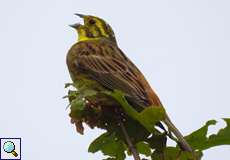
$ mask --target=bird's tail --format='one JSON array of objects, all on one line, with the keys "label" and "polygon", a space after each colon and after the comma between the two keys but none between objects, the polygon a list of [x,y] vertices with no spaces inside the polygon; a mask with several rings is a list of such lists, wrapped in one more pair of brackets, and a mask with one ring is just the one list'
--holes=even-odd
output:
[{"label": "bird's tail", "polygon": [[[183,136],[175,126],[172,122],[166,112],[166,117],[163,121],[167,126],[170,131],[176,136],[181,147],[185,150],[193,153],[193,151],[189,144],[187,142],[184,138]],[[149,98],[150,104],[153,106],[160,106],[164,107],[163,106],[160,100],[157,95],[153,90],[143,75],[141,73],[141,76],[139,77],[141,81],[145,87],[146,92]]]},{"label": "bird's tail", "polygon": [[172,122],[167,114],[166,113],[166,117],[164,121],[163,121],[167,126],[169,130],[170,131],[177,137],[179,144],[183,149],[189,152],[193,152],[192,148],[190,146],[184,138],[182,134],[180,132],[175,126]]}]

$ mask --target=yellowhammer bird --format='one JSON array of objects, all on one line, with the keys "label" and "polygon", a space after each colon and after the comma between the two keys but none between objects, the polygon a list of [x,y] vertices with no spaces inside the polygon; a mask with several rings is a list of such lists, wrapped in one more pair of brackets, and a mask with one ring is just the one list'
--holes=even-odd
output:
[{"label": "yellowhammer bird", "polygon": [[[147,81],[144,76],[136,66],[125,55],[117,45],[115,36],[113,31],[109,24],[106,23],[103,19],[93,16],[79,14],[75,14],[84,19],[84,24],[75,24],[70,26],[75,28],[78,33],[78,39],[77,43],[72,46],[68,53],[67,58],[67,63],[69,71],[71,75],[72,80],[76,83],[82,82],[90,88],[98,91],[106,89],[112,91],[116,89],[122,91],[125,95],[128,102],[132,105],[138,110],[145,107],[152,106],[156,106],[163,107],[162,103]],[[168,129],[174,133],[183,149],[192,152],[191,148],[182,135],[174,125],[171,121],[167,115],[166,118],[163,122],[167,125]]]}]

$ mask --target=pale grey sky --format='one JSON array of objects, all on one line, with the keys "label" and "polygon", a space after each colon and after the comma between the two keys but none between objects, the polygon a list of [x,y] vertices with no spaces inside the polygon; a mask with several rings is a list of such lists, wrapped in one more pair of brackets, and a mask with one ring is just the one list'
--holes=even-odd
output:
[{"label": "pale grey sky", "polygon": [[[114,1],[102,0],[95,1],[89,0],[67,0],[63,1],[57,0],[22,0],[18,1],[8,0],[1,0],[0,5],[0,71],[1,75],[0,92],[0,137],[22,137],[22,154],[24,160],[39,160],[52,159],[61,160],[65,159],[76,160],[95,160],[102,159],[102,154],[87,154],[87,147],[92,140],[103,131],[86,129],[85,135],[81,136],[75,132],[74,126],[69,123],[68,111],[65,110],[67,104],[66,100],[60,99],[68,92],[63,88],[65,82],[71,82],[65,62],[65,57],[68,50],[76,40],[76,33],[68,25],[74,23],[78,20],[72,13],[80,13],[96,15],[106,19],[113,27],[121,48],[143,72],[160,97],[173,121],[183,134],[187,134],[203,125],[206,120],[215,118],[220,121],[219,127],[224,126],[220,118],[230,117],[230,103],[229,99],[230,83],[230,54],[230,2],[226,0],[215,1],[211,0],[174,0],[148,1],[118,0]],[[229,160],[230,146],[221,146],[205,152],[204,160]],[[212,131],[217,130],[212,127]]]}]

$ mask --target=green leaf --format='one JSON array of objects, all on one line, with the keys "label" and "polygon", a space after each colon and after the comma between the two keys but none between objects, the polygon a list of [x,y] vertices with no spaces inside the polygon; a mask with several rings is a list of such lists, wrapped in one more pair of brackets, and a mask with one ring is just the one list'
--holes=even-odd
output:
[{"label": "green leaf", "polygon": [[106,141],[104,140],[108,140],[106,138],[110,135],[107,131],[106,133],[104,133],[94,140],[90,145],[88,149],[88,152],[90,152],[94,153],[100,150],[101,150],[101,148],[105,145]]},{"label": "green leaf", "polygon": [[140,142],[135,145],[138,152],[142,154],[143,154],[148,157],[149,156],[151,155],[151,149],[148,143],[144,142]]},{"label": "green leaf", "polygon": [[151,106],[146,108],[140,113],[139,113],[138,117],[138,121],[140,121],[142,125],[144,125],[149,132],[154,132],[155,128],[154,129],[155,124],[161,120],[163,120],[165,117],[165,111],[163,107],[153,107],[155,106],[151,107]]},{"label": "green leaf", "polygon": [[116,158],[116,160],[124,160],[125,158],[125,152],[124,154],[125,148],[124,143],[116,137],[114,133],[111,134],[111,133],[106,132],[93,141],[90,145],[88,149],[88,151],[94,153],[100,151],[105,155],[112,156],[109,158]]},{"label": "green leaf", "polygon": [[62,97],[63,99],[68,98],[70,102],[74,99],[79,96],[79,92],[74,90],[73,92],[73,90],[69,90],[68,93],[69,94]]},{"label": "green leaf", "polygon": [[85,103],[83,99],[75,99],[73,100],[72,100],[70,104],[71,106],[71,111],[83,111],[85,107]]},{"label": "green leaf", "polygon": [[124,95],[124,93],[118,90],[114,90],[113,92],[109,92],[109,91],[103,93],[112,97],[119,102],[124,110],[129,116],[143,125],[148,131],[152,133],[155,129],[154,127],[156,122],[160,122],[159,121],[164,119],[166,114],[164,108],[159,106],[151,106],[147,107],[141,112],[140,113],[135,110],[127,101]]},{"label": "green leaf", "polygon": [[211,120],[209,121],[202,127],[196,131],[187,136],[186,135],[186,139],[191,146],[195,149],[200,150],[205,150],[212,147],[222,145],[229,145],[230,143],[230,119],[226,118],[224,120],[227,126],[223,129],[220,129],[218,133],[217,134],[213,134],[208,137],[207,138],[208,127],[216,124],[216,122],[215,120]]},{"label": "green leaf", "polygon": [[220,145],[230,145],[230,118],[225,118],[222,120],[224,120],[227,126],[223,129],[220,129],[218,133],[217,134],[213,134],[209,136],[209,143],[213,145],[213,146]]},{"label": "green leaf", "polygon": [[[124,125],[128,134],[132,139],[133,144],[135,144],[139,142],[144,141],[152,134],[150,133],[149,133],[147,129],[137,121],[129,117],[128,117],[124,123]],[[125,141],[123,132],[121,131],[120,126],[117,130],[118,133],[117,134],[121,136],[119,137],[122,137],[124,141]]]},{"label": "green leaf", "polygon": [[[165,112],[164,108],[159,106],[147,107],[141,112],[137,112],[127,101],[124,94],[120,91],[116,90],[113,92],[108,92],[110,91],[102,92],[114,98],[121,106],[128,117],[125,118],[124,125],[133,143],[136,147],[138,152],[147,156],[151,156],[152,159],[157,160],[162,160],[162,155],[164,155],[164,160],[194,160],[192,153],[182,151],[179,147],[166,147],[166,134],[161,134],[154,128],[155,124],[165,118]],[[82,123],[83,122],[90,124],[95,123],[99,124],[92,124],[98,127],[103,123],[110,124],[105,127],[99,127],[107,130],[108,131],[100,136],[90,144],[88,151],[94,153],[99,151],[108,156],[105,160],[124,160],[126,156],[124,151],[128,151],[123,134],[120,130],[120,128],[117,124],[117,119],[111,116],[113,112],[109,115],[110,112],[103,112],[104,116],[100,115],[100,109],[96,112],[97,107],[93,108],[85,107],[85,98],[97,98],[97,91],[89,89],[89,88],[84,81],[76,84],[69,83],[64,86],[66,87],[73,86],[77,90],[69,90],[67,98],[68,97],[71,107],[70,117],[75,119]],[[217,124],[215,120],[208,121],[204,126],[185,137],[188,142],[196,152],[197,160],[202,157],[202,151],[215,146],[224,145],[230,145],[230,119],[225,117],[226,128],[220,129],[218,133],[207,136],[209,126]],[[87,82],[87,84],[95,85],[91,82]],[[91,119],[88,117],[96,117],[95,119]],[[150,152],[154,149],[153,153]]]},{"label": "green leaf", "polygon": [[164,133],[165,134],[154,133],[156,134],[152,134],[151,137],[147,137],[149,138],[145,141],[148,142],[151,148],[156,150],[155,151],[155,152],[162,153],[163,153],[164,149],[166,148],[167,138],[166,134]]},{"label": "green leaf", "polygon": [[65,83],[64,89],[65,88],[67,88],[74,85],[73,83]]},{"label": "green leaf", "polygon": [[103,93],[112,97],[119,102],[126,113],[131,117],[136,120],[138,120],[138,115],[139,113],[130,105],[129,104],[126,99],[124,93],[119,90],[115,90],[112,92],[108,91],[104,91]]},{"label": "green leaf", "polygon": [[200,152],[196,152],[196,154],[197,158],[194,158],[192,154],[193,153],[182,151],[178,148],[172,147],[167,147],[166,149],[165,147],[164,154],[159,153],[158,152],[154,152],[151,157],[152,159],[153,160],[161,160],[163,159],[162,156],[164,155],[164,160],[198,160],[202,157],[202,153]]},{"label": "green leaf", "polygon": [[216,121],[215,120],[211,120],[207,122],[206,123],[204,126],[190,134],[191,135],[186,136],[185,138],[191,146],[195,149],[200,149],[201,147],[199,146],[204,144],[202,143],[206,143],[207,139],[206,134],[207,136],[208,128],[209,126],[217,124],[216,123]]},{"label": "green leaf", "polygon": [[81,94],[82,94],[83,97],[88,97],[95,96],[97,93],[97,91],[89,89],[84,89],[86,90],[83,90]]},{"label": "green leaf", "polygon": [[102,159],[105,160],[117,160],[114,158],[108,157],[110,158]]}]

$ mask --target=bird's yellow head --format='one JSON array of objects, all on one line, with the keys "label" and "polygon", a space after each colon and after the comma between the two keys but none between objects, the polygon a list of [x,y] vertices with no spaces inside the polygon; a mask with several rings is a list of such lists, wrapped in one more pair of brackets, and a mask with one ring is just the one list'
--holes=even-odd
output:
[{"label": "bird's yellow head", "polygon": [[114,33],[112,29],[109,24],[108,24],[102,19],[94,16],[78,14],[74,14],[84,19],[84,24],[77,23],[73,25],[69,25],[72,27],[77,30],[78,34],[78,41],[92,40],[96,39],[105,38],[110,40],[116,43],[116,41]]}]

